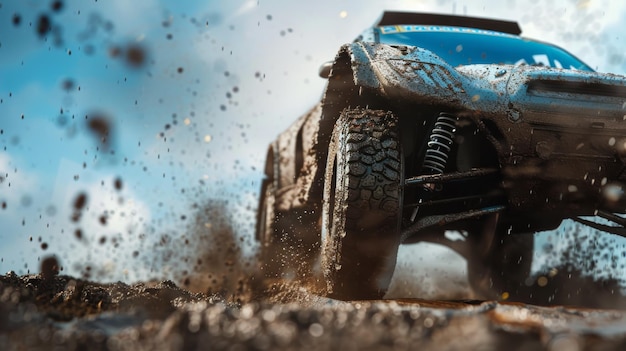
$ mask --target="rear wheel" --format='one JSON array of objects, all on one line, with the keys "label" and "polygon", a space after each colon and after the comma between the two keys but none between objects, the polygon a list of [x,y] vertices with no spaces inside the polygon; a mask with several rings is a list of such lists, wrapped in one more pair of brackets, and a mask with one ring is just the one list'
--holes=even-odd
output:
[{"label": "rear wheel", "polygon": [[534,233],[514,234],[509,234],[508,229],[498,222],[497,214],[486,219],[482,235],[476,235],[473,241],[472,257],[468,258],[468,276],[471,287],[480,298],[489,299],[507,299],[516,300],[524,298],[523,293],[526,281],[530,276],[534,250]]},{"label": "rear wheel", "polygon": [[264,277],[271,279],[297,279],[309,276],[312,271],[313,263],[319,251],[319,227],[318,223],[319,217],[315,211],[302,209],[285,212],[277,210],[276,199],[276,189],[273,181],[269,179],[263,182],[257,221],[257,236],[260,246],[260,267]]},{"label": "rear wheel", "polygon": [[403,171],[403,160],[399,138],[397,117],[386,111],[363,109],[343,110],[335,126],[330,146],[325,178],[322,224],[322,268],[330,296],[341,299],[379,299],[385,294],[394,271],[400,238],[400,229]]},{"label": "rear wheel", "polygon": [[266,278],[278,278],[284,270],[284,248],[279,247],[279,233],[276,229],[275,194],[275,186],[270,178],[264,181],[261,190],[261,198],[259,204],[257,223],[257,236],[260,246],[260,256],[261,270]]}]

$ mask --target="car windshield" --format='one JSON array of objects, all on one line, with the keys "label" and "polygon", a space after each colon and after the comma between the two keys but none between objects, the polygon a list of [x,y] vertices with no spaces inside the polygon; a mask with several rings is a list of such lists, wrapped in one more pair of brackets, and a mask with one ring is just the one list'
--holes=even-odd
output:
[{"label": "car windshield", "polygon": [[473,64],[509,64],[518,65],[522,64],[535,65],[541,65],[559,68],[593,71],[590,67],[572,55],[560,48],[547,44],[503,33],[485,30],[455,27],[421,26],[410,25],[412,26],[386,26],[378,28],[379,41],[385,44],[418,46],[432,51],[453,66]]}]

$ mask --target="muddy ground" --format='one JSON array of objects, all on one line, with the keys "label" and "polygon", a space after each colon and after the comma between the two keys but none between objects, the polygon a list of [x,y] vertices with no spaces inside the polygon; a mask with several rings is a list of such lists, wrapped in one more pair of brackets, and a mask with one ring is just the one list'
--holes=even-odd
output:
[{"label": "muddy ground", "polygon": [[[132,284],[121,283],[99,284],[96,267],[84,271],[81,277],[65,276],[60,257],[50,255],[42,259],[38,274],[20,275],[10,272],[0,277],[0,350],[180,350],[206,349],[223,350],[404,350],[412,349],[467,350],[621,350],[626,347],[626,301],[621,282],[611,279],[598,279],[570,263],[538,273],[513,301],[479,301],[460,289],[455,293],[451,287],[463,285],[462,280],[449,276],[439,276],[439,287],[446,291],[422,300],[425,281],[416,279],[399,263],[395,282],[385,301],[337,301],[325,297],[319,281],[312,280],[294,281],[262,278],[257,258],[243,256],[242,246],[247,245],[239,240],[228,214],[220,204],[212,204],[198,210],[190,229],[195,255],[165,241],[175,259],[182,264],[178,281],[150,281]],[[570,262],[579,261],[592,262],[597,252],[576,249],[580,238],[573,235]],[[212,224],[209,231],[205,225],[210,217]],[[445,280],[451,285],[440,284]]]},{"label": "muddy ground", "polygon": [[[240,294],[206,293],[192,293],[170,281],[148,282],[130,285],[122,283],[102,284],[58,274],[54,258],[43,263],[41,274],[18,276],[12,272],[0,277],[0,350],[72,349],[111,350],[163,350],[186,349],[247,350],[305,349],[378,350],[430,349],[445,350],[543,350],[620,350],[626,348],[626,311],[618,309],[625,304],[623,296],[611,292],[606,284],[582,286],[578,307],[559,306],[558,302],[567,302],[567,294],[550,296],[558,305],[540,306],[536,304],[472,300],[436,301],[405,299],[342,302],[316,295],[303,284],[283,281],[259,282],[256,276],[245,277]],[[585,304],[613,305],[617,308],[584,308]],[[547,305],[546,296],[538,294],[533,302]]]}]

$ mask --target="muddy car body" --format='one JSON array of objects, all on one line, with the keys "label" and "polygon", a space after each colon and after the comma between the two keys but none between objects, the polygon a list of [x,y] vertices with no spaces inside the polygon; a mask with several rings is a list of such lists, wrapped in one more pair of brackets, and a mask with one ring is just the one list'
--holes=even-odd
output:
[{"label": "muddy car body", "polygon": [[[257,234],[267,275],[314,274],[318,266],[327,283],[329,295],[341,298],[377,298],[383,296],[392,274],[399,244],[426,241],[446,244],[468,258],[468,274],[474,290],[486,297],[514,296],[516,288],[529,276],[534,232],[557,228],[563,219],[572,218],[591,226],[623,235],[625,205],[622,187],[626,157],[626,77],[593,72],[587,65],[558,47],[520,37],[521,31],[515,22],[440,15],[385,12],[376,25],[366,30],[355,42],[342,46],[333,62],[323,66],[319,74],[329,79],[321,103],[299,119],[270,145],[260,200]],[[458,230],[466,237],[462,245],[446,240],[446,231]],[[599,224],[583,216],[600,216],[612,224]]]}]

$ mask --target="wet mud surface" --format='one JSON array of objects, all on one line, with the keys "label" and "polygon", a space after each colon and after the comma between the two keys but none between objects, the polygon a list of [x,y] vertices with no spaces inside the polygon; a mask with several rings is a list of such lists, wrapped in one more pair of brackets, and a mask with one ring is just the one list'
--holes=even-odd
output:
[{"label": "wet mud surface", "polygon": [[[448,294],[444,301],[430,294],[431,300],[423,299],[424,282],[411,277],[409,270],[398,269],[397,289],[380,301],[340,301],[324,297],[324,283],[309,277],[302,280],[264,279],[257,257],[246,257],[231,218],[222,204],[212,202],[198,208],[190,227],[193,237],[195,254],[178,252],[183,269],[178,281],[150,281],[135,283],[99,283],[100,276],[87,274],[77,277],[65,275],[62,263],[54,254],[40,260],[39,274],[19,275],[10,272],[0,277],[0,350],[78,350],[184,350],[203,349],[228,350],[398,350],[420,349],[455,350],[620,350],[626,348],[626,301],[620,281],[586,274],[574,264],[550,264],[506,302],[473,300],[471,293]],[[452,288],[440,283],[445,280],[458,287],[468,283],[439,275],[433,284],[449,293]],[[569,262],[590,261],[592,251],[582,254],[577,250],[567,250]],[[78,215],[88,198],[80,194],[75,198],[74,207]],[[207,222],[213,223],[210,230],[202,230]]]},{"label": "wet mud surface", "polygon": [[469,349],[496,350],[617,350],[626,348],[626,311],[617,309],[592,309],[583,307],[541,306],[531,304],[473,300],[439,301],[404,299],[347,302],[329,299],[313,293],[302,284],[277,281],[257,283],[250,276],[252,292],[234,299],[218,294],[192,293],[170,281],[150,282],[129,285],[124,283],[101,284],[62,275],[50,270],[36,275],[17,275],[10,273],[0,277],[0,350],[28,349],[161,350],[186,349],[262,350],[286,349],[399,350],[425,348],[443,350]]}]

